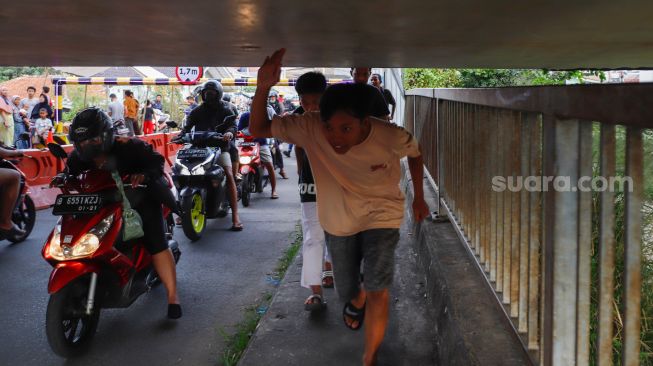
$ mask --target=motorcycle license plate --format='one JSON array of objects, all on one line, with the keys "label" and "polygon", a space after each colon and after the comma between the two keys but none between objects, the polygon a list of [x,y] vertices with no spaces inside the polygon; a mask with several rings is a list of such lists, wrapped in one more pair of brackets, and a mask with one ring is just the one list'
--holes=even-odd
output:
[{"label": "motorcycle license plate", "polygon": [[240,146],[245,147],[251,147],[256,145],[256,143],[252,142],[244,142],[240,144]]},{"label": "motorcycle license plate", "polygon": [[206,158],[208,155],[208,151],[205,149],[185,149],[179,151],[177,157],[180,159],[189,159],[202,158]]},{"label": "motorcycle license plate", "polygon": [[97,212],[102,206],[102,197],[98,194],[81,194],[73,195],[59,194],[56,199],[53,209],[53,215],[80,214],[88,214]]}]

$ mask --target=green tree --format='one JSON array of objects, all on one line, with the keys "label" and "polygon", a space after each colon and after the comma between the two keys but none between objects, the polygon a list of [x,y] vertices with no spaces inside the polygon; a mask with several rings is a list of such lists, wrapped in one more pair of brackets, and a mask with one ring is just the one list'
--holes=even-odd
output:
[{"label": "green tree", "polygon": [[404,69],[404,85],[406,89],[419,88],[453,88],[462,86],[459,73],[456,69],[437,69],[415,68]]},{"label": "green tree", "polygon": [[551,71],[543,69],[435,69],[413,68],[404,70],[404,85],[406,89],[419,88],[449,88],[453,87],[476,88],[486,88],[516,86],[555,85],[564,85],[568,80],[577,83],[582,83],[585,76],[593,75],[598,76],[601,81],[606,80],[603,72],[598,70],[590,71],[575,70],[565,71]]},{"label": "green tree", "polygon": [[21,76],[30,75],[42,75],[45,71],[45,67],[0,67],[0,82],[2,82],[16,78]]}]

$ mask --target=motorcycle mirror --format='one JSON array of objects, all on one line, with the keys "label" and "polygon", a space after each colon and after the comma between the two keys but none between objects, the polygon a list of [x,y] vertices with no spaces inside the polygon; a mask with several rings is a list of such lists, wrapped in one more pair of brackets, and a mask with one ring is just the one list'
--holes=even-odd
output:
[{"label": "motorcycle mirror", "polygon": [[57,158],[61,159],[65,159],[69,156],[68,155],[65,151],[61,146],[61,145],[54,143],[49,143],[48,142],[47,147],[51,154]]},{"label": "motorcycle mirror", "polygon": [[165,122],[168,127],[173,128],[177,128],[178,126],[178,124],[174,121],[167,121]]}]

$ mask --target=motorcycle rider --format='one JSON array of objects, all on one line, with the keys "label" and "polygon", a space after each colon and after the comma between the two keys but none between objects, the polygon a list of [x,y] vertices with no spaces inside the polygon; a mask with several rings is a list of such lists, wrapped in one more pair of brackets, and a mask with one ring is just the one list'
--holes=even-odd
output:
[{"label": "motorcycle rider", "polygon": [[[2,204],[0,206],[0,233],[6,237],[23,235],[26,233],[16,225],[12,220],[12,214],[19,194],[20,184],[20,173],[15,170],[6,168],[0,168],[0,188],[3,194]],[[0,158],[9,158],[22,157],[23,153],[18,150],[11,150],[4,147],[0,146]]]},{"label": "motorcycle rider", "polygon": [[176,271],[174,259],[165,235],[165,227],[162,209],[162,203],[176,211],[176,205],[174,197],[163,177],[165,159],[148,144],[138,139],[133,138],[115,137],[111,118],[99,108],[87,108],[76,115],[70,127],[69,138],[74,147],[66,162],[65,174],[75,176],[87,169],[105,169],[116,170],[121,176],[128,175],[132,188],[146,182],[146,188],[132,189],[126,187],[125,192],[132,206],[142,217],[145,246],[151,255],[156,272],[167,290],[168,308],[168,319],[179,319],[182,314],[176,287]]},{"label": "motorcycle rider", "polygon": [[[226,174],[229,188],[229,195],[232,214],[232,231],[243,231],[243,226],[239,218],[237,200],[237,192],[235,180],[232,169],[232,165],[229,142],[234,139],[237,130],[237,126],[235,120],[235,116],[228,103],[222,100],[224,94],[222,85],[217,80],[210,80],[202,85],[200,92],[203,103],[198,107],[192,110],[188,117],[182,133],[189,133],[194,126],[197,131],[213,131],[224,134],[224,143],[220,147],[222,152],[219,158],[219,163],[223,168]],[[232,116],[234,118],[226,118]]]}]

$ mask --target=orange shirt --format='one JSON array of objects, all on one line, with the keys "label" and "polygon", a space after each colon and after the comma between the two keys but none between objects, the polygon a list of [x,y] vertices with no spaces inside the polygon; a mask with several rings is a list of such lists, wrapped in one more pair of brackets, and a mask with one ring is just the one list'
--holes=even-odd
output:
[{"label": "orange shirt", "polygon": [[125,118],[137,119],[137,115],[138,109],[139,104],[137,100],[132,97],[131,97],[126,96],[124,100]]}]

